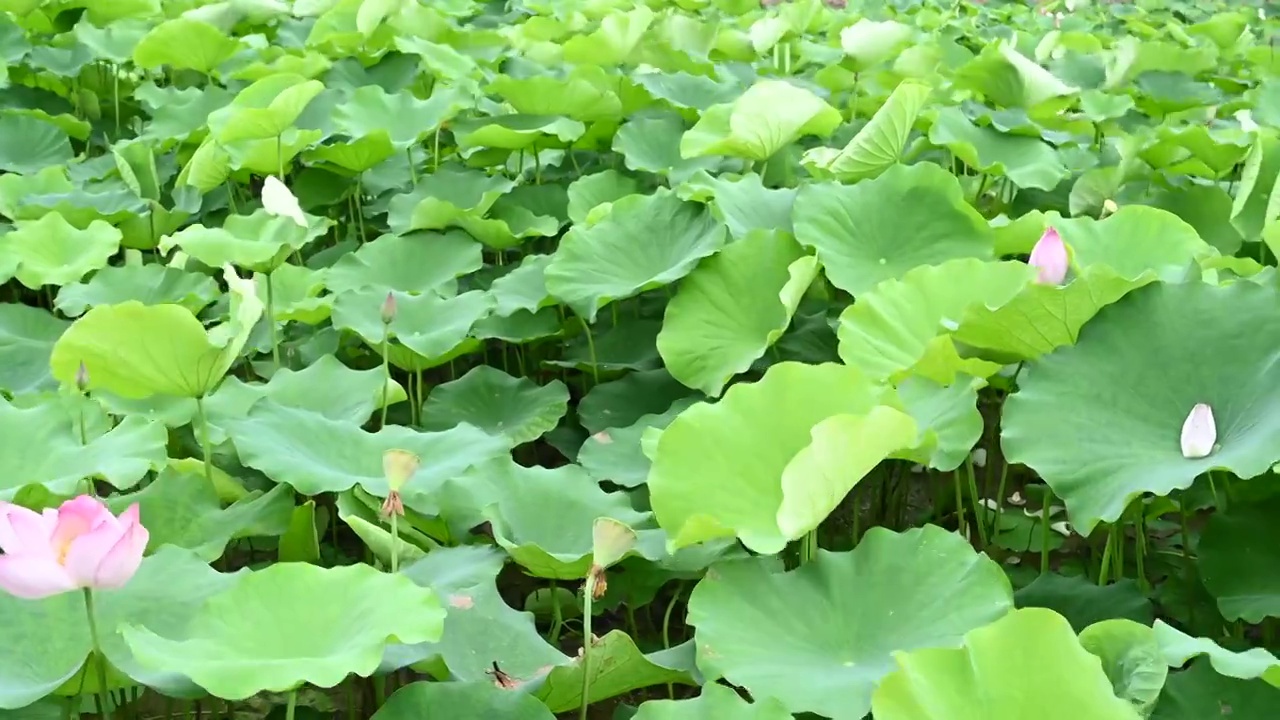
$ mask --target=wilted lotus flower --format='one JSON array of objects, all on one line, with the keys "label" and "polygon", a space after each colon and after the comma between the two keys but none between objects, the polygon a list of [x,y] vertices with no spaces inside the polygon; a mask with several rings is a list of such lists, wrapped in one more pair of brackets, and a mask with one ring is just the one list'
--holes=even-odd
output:
[{"label": "wilted lotus flower", "polygon": [[1051,227],[1045,230],[1030,254],[1028,264],[1038,269],[1037,282],[1045,284],[1058,285],[1065,279],[1069,265],[1069,261],[1066,247],[1057,230]]},{"label": "wilted lotus flower", "polygon": [[264,182],[261,198],[264,208],[268,214],[291,219],[299,226],[305,228],[309,226],[298,200],[290,190],[276,176],[268,176]]},{"label": "wilted lotus flower", "polygon": [[603,597],[607,589],[605,569],[621,560],[634,547],[637,538],[634,530],[626,524],[611,518],[601,517],[593,522],[593,563],[590,571],[591,577],[590,585],[595,600]]},{"label": "wilted lotus flower", "polygon": [[1184,422],[1181,433],[1181,448],[1184,458],[1195,459],[1206,457],[1213,451],[1216,440],[1216,426],[1211,407],[1205,403],[1198,403],[1192,409]]},{"label": "wilted lotus flower", "polygon": [[97,499],[85,494],[63,503],[57,510],[47,509],[41,514],[17,505],[0,502],[0,576],[0,588],[19,598],[40,599],[78,589],[117,589],[123,587],[139,568],[150,534],[140,523],[138,503],[133,504],[117,518]]},{"label": "wilted lotus flower", "polygon": [[381,508],[382,513],[386,518],[394,515],[403,516],[404,512],[400,491],[412,478],[420,466],[420,459],[418,455],[404,450],[393,449],[383,452],[383,463],[384,475],[388,481],[389,493]]}]

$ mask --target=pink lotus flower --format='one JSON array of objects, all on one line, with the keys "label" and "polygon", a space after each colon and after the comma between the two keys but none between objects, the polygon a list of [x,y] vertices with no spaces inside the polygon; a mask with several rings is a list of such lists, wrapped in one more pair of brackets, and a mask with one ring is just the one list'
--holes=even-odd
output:
[{"label": "pink lotus flower", "polygon": [[1180,440],[1182,453],[1185,458],[1194,459],[1206,457],[1212,453],[1217,438],[1216,425],[1211,407],[1205,403],[1197,403],[1192,409],[1183,424]]},{"label": "pink lotus flower", "polygon": [[1069,265],[1069,260],[1066,247],[1058,232],[1052,227],[1046,229],[1031,251],[1028,264],[1038,269],[1037,282],[1045,284],[1059,285],[1066,277]]},{"label": "pink lotus flower", "polygon": [[41,514],[20,506],[0,502],[0,576],[0,588],[19,598],[38,599],[78,589],[116,589],[124,586],[138,570],[150,536],[139,520],[139,506],[135,503],[117,518],[98,500],[86,494],[63,503],[57,510],[47,509]]}]

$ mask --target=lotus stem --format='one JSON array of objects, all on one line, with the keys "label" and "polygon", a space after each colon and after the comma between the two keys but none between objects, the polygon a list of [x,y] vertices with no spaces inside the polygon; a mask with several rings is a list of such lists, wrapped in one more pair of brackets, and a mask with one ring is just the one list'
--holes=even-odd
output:
[{"label": "lotus stem", "polygon": [[418,174],[414,163],[412,151],[412,146],[405,148],[406,156],[411,178],[412,185],[415,189],[418,185]]},{"label": "lotus stem", "polygon": [[1115,537],[1115,530],[1113,525],[1108,531],[1098,575],[1098,586],[1105,586],[1107,583],[1112,556]]},{"label": "lotus stem", "polygon": [[[675,590],[671,598],[668,602],[664,613],[662,625],[662,639],[664,649],[671,649],[670,630],[670,623],[673,612],[681,597],[684,587],[683,582],[678,582]],[[668,698],[674,700],[674,684],[669,682],[667,684]]]},{"label": "lotus stem", "polygon": [[379,429],[386,427],[386,423],[388,408],[388,396],[391,379],[389,364],[389,328],[384,325],[384,335],[382,343],[383,367],[383,384],[381,402]]},{"label": "lotus stem", "polygon": [[583,642],[581,666],[583,674],[579,720],[586,720],[589,706],[589,691],[591,679],[590,657],[592,642],[592,606],[597,574],[589,571],[584,588],[583,609]]},{"label": "lotus stem", "polygon": [[591,329],[585,318],[580,315],[578,317],[584,331],[588,346],[589,358],[591,363],[591,367],[593,382],[599,384],[599,372],[596,351]]},{"label": "lotus stem", "polygon": [[270,329],[270,335],[271,349],[274,369],[278,371],[281,365],[280,360],[276,318],[274,311],[274,293],[271,273],[265,273],[266,281],[267,299],[266,306],[268,324]]},{"label": "lotus stem", "polygon": [[209,426],[203,403],[203,397],[196,398],[197,416],[199,427],[205,478],[212,487],[213,479],[212,447],[209,434]]},{"label": "lotus stem", "polygon": [[392,512],[390,516],[391,546],[390,570],[393,575],[398,572],[399,537],[398,536],[398,513]]},{"label": "lotus stem", "polygon": [[953,475],[954,489],[958,527],[962,535],[969,540],[969,535],[967,531],[967,521],[965,512],[962,487],[959,472],[953,470]]},{"label": "lotus stem", "polygon": [[[1008,463],[1002,463],[997,493],[995,497],[996,508],[991,518],[989,537],[994,537],[997,533],[999,529],[999,520],[1003,510],[1003,503],[1005,500],[1005,494],[1007,486],[1008,470]],[[990,456],[987,462],[991,462]]]},{"label": "lotus stem", "polygon": [[966,456],[966,468],[968,484],[975,516],[975,521],[982,549],[988,547],[988,535],[986,525],[979,511],[983,507],[978,491],[971,453]]},{"label": "lotus stem", "polygon": [[294,720],[296,711],[297,699],[297,690],[295,689],[289,693],[286,709],[286,720]]},{"label": "lotus stem", "polygon": [[86,587],[83,591],[89,630],[91,638],[92,649],[98,660],[97,667],[98,671],[99,693],[102,699],[101,713],[104,720],[111,720],[111,700],[108,688],[106,661],[95,616],[95,611],[92,590]]},{"label": "lotus stem", "polygon": [[1040,574],[1047,574],[1049,570],[1049,539],[1050,541],[1049,528],[1050,510],[1054,497],[1052,491],[1046,483],[1044,492],[1043,505],[1041,512],[1041,532],[1042,538],[1041,551]]},{"label": "lotus stem", "polygon": [[551,581],[550,588],[552,599],[552,613],[553,623],[549,635],[549,643],[554,646],[558,646],[559,637],[563,627],[563,614],[558,591],[558,585],[555,581]]}]

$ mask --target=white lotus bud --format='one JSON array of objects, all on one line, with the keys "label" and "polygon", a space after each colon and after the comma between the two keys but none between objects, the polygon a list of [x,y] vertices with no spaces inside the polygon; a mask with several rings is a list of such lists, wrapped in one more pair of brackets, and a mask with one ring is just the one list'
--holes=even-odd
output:
[{"label": "white lotus bud", "polygon": [[1184,457],[1190,459],[1196,459],[1208,456],[1213,450],[1217,438],[1215,421],[1210,406],[1205,403],[1197,403],[1192,409],[1184,422],[1181,433],[1181,449]]},{"label": "white lotus bud", "polygon": [[284,217],[292,220],[301,227],[308,227],[309,225],[296,197],[276,176],[268,176],[265,180],[261,197],[264,209],[273,216]]},{"label": "white lotus bud", "polygon": [[985,468],[987,461],[987,449],[979,447],[974,449],[971,454],[973,465],[978,468]]}]

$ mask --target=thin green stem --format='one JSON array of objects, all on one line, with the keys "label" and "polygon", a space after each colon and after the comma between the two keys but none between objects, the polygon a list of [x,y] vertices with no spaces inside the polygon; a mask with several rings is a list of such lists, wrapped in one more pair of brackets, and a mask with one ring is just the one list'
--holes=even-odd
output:
[{"label": "thin green stem", "polygon": [[1145,591],[1149,589],[1145,572],[1145,557],[1147,552],[1145,528],[1145,509],[1140,499],[1136,504],[1135,529],[1136,533],[1135,542],[1135,557],[1139,588]]},{"label": "thin green stem", "polygon": [[[1179,499],[1179,512],[1182,543],[1183,569],[1185,587],[1191,588],[1193,580],[1193,567],[1190,557],[1190,539],[1188,513],[1185,504],[1185,497]],[[1195,603],[1190,603],[1188,607],[1190,625],[1195,625]]]},{"label": "thin green stem", "polygon": [[[997,506],[991,516],[989,531],[989,537],[994,537],[999,528],[999,520],[1003,511],[1008,473],[1008,463],[1002,463],[1000,476],[997,493],[995,497],[995,502]],[[992,461],[990,454],[988,457],[988,464]]]},{"label": "thin green stem", "polygon": [[1113,553],[1113,547],[1115,543],[1115,527],[1114,525],[1108,529],[1104,551],[1099,570],[1098,579],[1098,585],[1103,586],[1107,584]]},{"label": "thin green stem", "polygon": [[110,720],[111,714],[105,655],[103,654],[101,640],[96,619],[92,589],[84,588],[83,593],[92,645],[98,671],[99,691],[102,698],[102,704],[101,713],[104,720]]},{"label": "thin green stem", "polygon": [[399,536],[398,538],[398,513],[390,512],[391,547],[390,570],[392,574],[398,573]]},{"label": "thin green stem", "polygon": [[284,163],[282,140],[282,134],[278,134],[277,137],[278,172],[278,177],[282,184],[285,182]]},{"label": "thin green stem", "polygon": [[294,690],[289,693],[286,709],[286,720],[294,720],[296,712],[297,698],[297,691]]},{"label": "thin green stem", "polygon": [[552,598],[552,615],[553,623],[549,633],[548,642],[552,645],[558,647],[559,638],[564,624],[563,612],[560,601],[560,597],[558,584],[553,580],[550,585],[550,589]]},{"label": "thin green stem", "polygon": [[1041,545],[1040,574],[1047,574],[1049,570],[1050,538],[1051,531],[1049,527],[1051,507],[1055,495],[1046,483],[1044,490],[1043,505],[1041,511],[1041,533],[1042,541]]},{"label": "thin green stem", "polygon": [[591,329],[585,318],[580,315],[578,317],[582,326],[587,342],[593,380],[595,384],[599,384],[599,372],[595,345]]},{"label": "thin green stem", "polygon": [[418,179],[419,181],[417,170],[413,160],[412,147],[407,147],[405,151],[409,169],[410,171],[412,184],[415,189],[418,185]]},{"label": "thin green stem", "polygon": [[274,369],[278,371],[281,365],[279,352],[278,331],[275,313],[274,312],[274,293],[272,277],[271,273],[266,273],[267,305],[266,309],[267,319],[270,331],[270,335],[271,349]]},{"label": "thin green stem", "polygon": [[440,149],[440,128],[437,127],[434,134],[433,149],[433,171],[438,171],[439,167]]},{"label": "thin green stem", "polygon": [[583,643],[581,665],[583,674],[579,720],[586,720],[589,706],[589,691],[591,680],[591,669],[590,665],[592,641],[592,609],[593,597],[596,585],[596,573],[592,571],[588,574],[584,589],[583,608]]},{"label": "thin green stem", "polygon": [[202,448],[203,461],[205,476],[211,486],[213,482],[212,446],[209,434],[209,426],[203,403],[203,397],[196,398],[197,420],[199,424],[200,440]]},{"label": "thin green stem", "polygon": [[121,131],[120,116],[119,67],[112,63],[113,89],[114,116],[116,137],[119,138]]},{"label": "thin green stem", "polygon": [[[664,613],[662,625],[662,640],[664,649],[671,649],[670,629],[670,625],[673,612],[681,597],[684,587],[683,583],[678,582],[675,590],[671,598],[668,602]],[[667,683],[668,694],[670,699],[674,699],[674,687],[673,683]]]},{"label": "thin green stem", "polygon": [[962,535],[967,538],[969,537],[967,530],[967,522],[964,505],[962,485],[958,471],[954,471],[953,474],[956,509],[958,527]]},{"label": "thin green stem", "polygon": [[983,507],[978,491],[971,453],[966,459],[966,468],[968,484],[975,516],[975,521],[982,550],[988,546],[988,535],[985,520],[980,511]]}]

